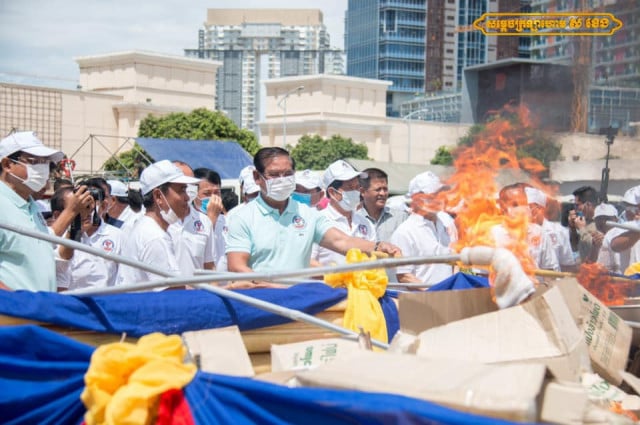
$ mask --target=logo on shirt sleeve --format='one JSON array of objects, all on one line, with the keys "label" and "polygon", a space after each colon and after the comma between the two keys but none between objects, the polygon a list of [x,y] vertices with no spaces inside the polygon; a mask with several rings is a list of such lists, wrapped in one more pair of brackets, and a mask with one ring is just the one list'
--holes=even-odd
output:
[{"label": "logo on shirt sleeve", "polygon": [[306,221],[301,216],[297,215],[295,215],[292,220],[293,225],[295,229],[302,229],[306,227]]},{"label": "logo on shirt sleeve", "polygon": [[114,249],[114,243],[113,241],[109,239],[105,239],[102,243],[102,246],[104,251],[109,253],[113,251]]}]

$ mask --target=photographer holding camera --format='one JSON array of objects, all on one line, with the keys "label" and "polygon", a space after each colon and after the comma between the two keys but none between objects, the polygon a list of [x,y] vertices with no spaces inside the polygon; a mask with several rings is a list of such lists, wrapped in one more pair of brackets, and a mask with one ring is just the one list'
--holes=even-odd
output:
[{"label": "photographer holding camera", "polygon": [[[91,202],[88,208],[84,208],[75,216],[67,234],[69,238],[97,249],[101,249],[110,254],[119,254],[121,249],[122,234],[120,230],[102,220],[99,213],[106,208],[106,200],[103,188],[99,185],[82,183],[77,188],[64,187],[55,192],[51,200],[52,216],[57,217],[74,202],[78,194],[86,194],[90,196]],[[86,287],[102,287],[114,285],[118,269],[118,263],[104,259],[82,251],[78,251],[65,247],[60,247],[56,261],[56,277],[59,290],[74,289]]]}]

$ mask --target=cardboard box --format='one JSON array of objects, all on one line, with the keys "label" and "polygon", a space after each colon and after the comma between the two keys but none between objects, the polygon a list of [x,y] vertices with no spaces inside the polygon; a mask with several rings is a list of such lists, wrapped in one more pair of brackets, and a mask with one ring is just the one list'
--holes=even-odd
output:
[{"label": "cardboard box", "polygon": [[250,359],[237,326],[230,326],[230,327],[193,331],[183,333],[182,337],[187,347],[192,358],[199,366],[202,371],[221,374],[250,377],[254,376],[254,370]]},{"label": "cardboard box", "polygon": [[589,407],[589,399],[586,390],[578,383],[573,384],[569,383],[553,382],[549,382],[544,389],[543,396],[542,406],[540,410],[540,416],[539,420],[550,423],[566,425],[579,425],[584,423],[584,419]]},{"label": "cardboard box", "polygon": [[401,332],[417,335],[426,330],[455,321],[498,310],[497,304],[492,300],[490,288],[447,291],[434,291],[403,293],[399,295],[399,315]]},{"label": "cardboard box", "polygon": [[542,364],[523,364],[489,365],[454,359],[427,359],[409,355],[400,355],[377,352],[362,351],[346,358],[338,359],[312,370],[296,372],[297,379],[303,385],[387,393],[394,393],[427,400],[448,406],[462,411],[513,420],[528,421],[536,421],[536,400],[545,377],[546,369]]},{"label": "cardboard box", "polygon": [[[426,330],[420,334],[416,355],[431,358],[445,358],[465,360],[483,363],[536,362],[545,364],[558,379],[578,382],[582,373],[591,370],[587,348],[581,332],[576,325],[568,307],[559,289],[551,288],[540,296],[520,305],[502,310],[483,314]],[[460,298],[457,293],[466,291],[449,291],[451,297]]]},{"label": "cardboard box", "polygon": [[274,372],[309,369],[333,361],[337,358],[346,356],[353,353],[361,350],[357,341],[338,338],[329,338],[282,345],[271,345],[271,371]]},{"label": "cardboard box", "polygon": [[591,360],[594,371],[613,384],[618,385],[623,381],[620,372],[626,369],[632,337],[632,329],[616,314],[590,293],[573,278],[568,278],[554,282],[554,286],[560,290],[567,304],[576,324],[583,334],[586,343],[588,347]]}]

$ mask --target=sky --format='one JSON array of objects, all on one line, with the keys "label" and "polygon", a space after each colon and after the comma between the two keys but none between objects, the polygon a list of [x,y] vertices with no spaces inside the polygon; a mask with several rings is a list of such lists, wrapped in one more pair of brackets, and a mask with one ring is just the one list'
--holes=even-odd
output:
[{"label": "sky", "polygon": [[332,46],[343,48],[344,16],[348,0],[335,0],[320,2],[316,0],[137,0],[0,0],[0,81],[13,83],[72,89],[76,87],[79,75],[78,65],[73,58],[78,57],[134,50],[138,50],[183,56],[183,48],[197,48],[197,34],[205,20],[209,8],[321,8]]}]

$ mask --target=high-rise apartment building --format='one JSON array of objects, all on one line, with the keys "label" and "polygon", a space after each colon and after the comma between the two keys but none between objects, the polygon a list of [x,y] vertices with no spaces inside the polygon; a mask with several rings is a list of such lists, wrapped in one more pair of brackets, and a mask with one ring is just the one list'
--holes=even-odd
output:
[{"label": "high-rise apartment building", "polygon": [[330,38],[323,21],[322,11],[316,9],[207,9],[207,21],[199,32],[198,49],[185,49],[186,56],[219,60],[223,63],[217,74],[218,89],[216,108],[222,110],[238,125],[253,131],[257,122],[264,118],[264,89],[262,81],[272,78],[326,73],[341,74],[344,68],[344,56],[341,50],[330,47]]},{"label": "high-rise apartment building", "polygon": [[410,99],[417,93],[423,93],[425,89],[425,34],[426,0],[349,0],[346,13],[345,48],[347,55],[347,75],[351,76],[391,81],[393,83],[387,92],[387,114],[392,116],[398,114],[400,103]]},{"label": "high-rise apartment building", "polygon": [[[615,126],[627,131],[634,131],[629,127],[629,123],[640,121],[640,3],[636,0],[531,0],[531,12],[602,12],[611,13],[623,23],[623,27],[610,36],[595,36],[587,38],[564,36],[543,36],[531,37],[530,58],[565,64],[573,67],[581,63],[590,64],[575,78],[585,78],[586,94],[578,94],[588,97],[588,108],[586,121],[586,130],[595,131],[602,127]],[[580,43],[587,43],[581,47]]]}]

